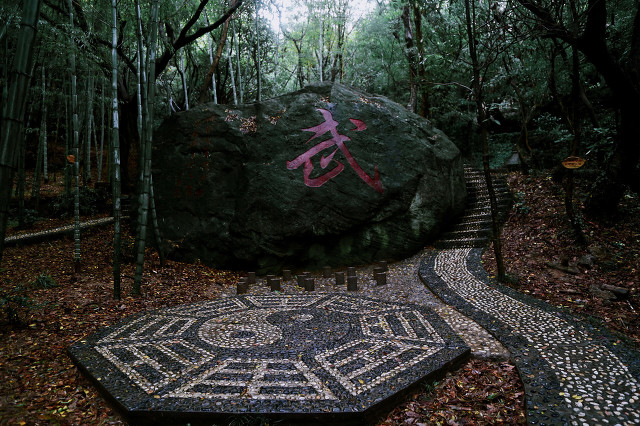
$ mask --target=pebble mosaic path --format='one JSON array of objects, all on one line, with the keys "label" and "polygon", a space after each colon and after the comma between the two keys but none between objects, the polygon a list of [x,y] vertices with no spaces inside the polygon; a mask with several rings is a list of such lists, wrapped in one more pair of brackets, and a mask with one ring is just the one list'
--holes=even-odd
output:
[{"label": "pebble mosaic path", "polygon": [[[252,322],[284,311],[264,305],[275,296],[313,302],[292,313],[298,326],[322,314],[314,309],[330,300],[350,301],[351,305],[375,303],[397,316],[391,345],[396,345],[399,330],[421,330],[423,358],[412,365],[405,360],[397,364],[395,376],[401,377],[401,386],[419,377],[410,375],[417,365],[436,353],[435,359],[442,364],[448,363],[436,354],[445,347],[456,353],[451,359],[460,360],[467,345],[473,357],[489,359],[510,359],[516,364],[524,384],[528,424],[553,425],[640,425],[640,353],[628,347],[610,332],[540,301],[503,286],[488,277],[480,261],[491,234],[488,198],[482,174],[466,168],[470,204],[458,223],[437,242],[435,248],[388,266],[387,285],[376,285],[371,266],[357,269],[358,291],[348,293],[345,286],[336,286],[334,278],[314,276],[314,292],[306,292],[294,278],[281,282],[281,292],[273,293],[263,278],[250,286],[247,295],[236,296],[236,289],[227,289],[227,300],[242,305]],[[227,413],[252,412],[291,414],[297,412],[317,420],[320,412],[358,413],[363,403],[352,399],[341,405],[331,398],[365,389],[361,373],[369,374],[368,381],[376,376],[364,366],[372,362],[367,357],[361,366],[340,371],[334,367],[342,356],[346,366],[357,358],[344,355],[352,348],[329,349],[329,344],[308,343],[307,348],[319,347],[322,355],[314,354],[306,363],[260,356],[245,351],[246,358],[226,361],[203,372],[197,364],[208,355],[201,349],[184,343],[176,334],[187,332],[189,320],[199,324],[199,338],[204,341],[215,339],[232,349],[240,341],[272,340],[277,331],[258,326],[248,329],[237,322],[234,329],[224,328],[214,320],[194,315],[198,310],[185,311],[183,306],[163,315],[172,325],[157,323],[158,314],[150,313],[136,319],[143,327],[130,326],[128,321],[76,343],[69,351],[83,370],[82,352],[92,346],[104,355],[99,366],[89,366],[101,374],[114,377],[124,384],[124,398],[141,398],[130,388],[141,387],[149,397],[147,406],[171,411],[172,407],[163,405],[167,392],[200,394],[200,405],[212,388],[229,395],[212,403],[224,405]],[[169,358],[182,359],[176,365],[193,373],[193,381],[172,367],[162,372],[149,359],[154,350],[156,359]],[[234,391],[275,396],[280,391],[277,408],[269,404],[270,398],[257,399],[249,406],[237,406],[238,396]],[[355,331],[345,325],[343,320],[324,321],[324,330],[346,337]],[[325,403],[314,408],[301,398],[286,397],[286,389],[295,389],[297,394],[310,396]],[[365,403],[375,404],[390,396],[376,395],[375,385],[363,392]],[[508,207],[506,184],[498,182],[496,186],[501,212]],[[254,374],[257,379],[254,386],[236,385]],[[402,312],[414,312],[412,321],[401,320]],[[143,338],[156,332],[156,342],[152,345]],[[207,302],[199,306],[205,311],[220,302]],[[348,323],[367,324],[366,315]],[[358,326],[355,341],[362,338],[364,328]],[[335,315],[358,315],[351,313],[335,311]],[[418,311],[427,321],[416,320]],[[391,328],[383,328],[378,332],[384,335]],[[100,388],[105,380],[102,376],[97,382]]]},{"label": "pebble mosaic path", "polygon": [[[525,387],[527,420],[531,424],[610,425],[629,425],[640,424],[640,354],[629,348],[609,333],[547,304],[500,285],[488,277],[481,264],[482,249],[479,235],[451,235],[444,249],[430,253],[421,260],[420,275],[425,284],[444,301],[487,329],[510,350],[512,359],[517,366]],[[458,226],[460,230],[468,223],[487,222],[489,211],[486,189],[482,175],[466,169],[467,181],[475,213],[467,215]]]},{"label": "pebble mosaic path", "polygon": [[[72,224],[43,231],[19,234],[6,237],[4,241],[5,246],[30,244],[60,237],[64,235],[73,234],[76,225]],[[113,217],[106,217],[104,218],[94,219],[80,223],[80,229],[82,230],[90,229],[94,227],[107,225],[113,223]]]},{"label": "pebble mosaic path", "polygon": [[225,421],[230,415],[259,414],[304,424],[336,422],[359,424],[369,424],[416,383],[456,367],[468,358],[470,349],[439,316],[428,307],[389,302],[350,294],[316,292],[303,294],[259,294],[227,297],[205,302],[152,311],[122,321],[72,345],[68,351],[74,360],[114,404],[131,424],[178,424]]}]

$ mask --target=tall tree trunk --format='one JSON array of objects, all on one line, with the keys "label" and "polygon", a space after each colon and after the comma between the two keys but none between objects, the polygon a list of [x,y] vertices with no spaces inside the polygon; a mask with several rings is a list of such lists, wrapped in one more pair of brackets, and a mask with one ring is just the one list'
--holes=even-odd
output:
[{"label": "tall tree trunk", "polygon": [[[146,101],[147,87],[147,62],[145,59],[142,24],[142,20],[139,0],[136,0],[135,7],[136,7],[137,31],[137,70],[136,74],[137,82],[137,89],[136,93],[137,97],[137,131],[139,139],[140,152],[143,152],[143,145],[145,140],[143,116],[143,109]],[[144,157],[140,154],[138,167],[139,173],[138,188],[140,189],[143,179],[144,161]]]},{"label": "tall tree trunk", "polygon": [[[227,36],[228,32],[229,24],[231,17],[229,16],[225,21],[222,30],[215,57],[208,71],[203,84],[199,92],[200,93],[199,100],[200,103],[204,103],[207,97],[209,82],[213,79],[224,48],[227,42]],[[238,4],[242,0],[230,0],[233,2],[229,5],[232,7],[239,6]]]},{"label": "tall tree trunk", "polygon": [[94,81],[93,75],[89,75],[87,85],[88,88],[87,93],[86,125],[85,152],[85,156],[83,174],[83,179],[85,186],[92,181],[91,170],[91,158],[92,146],[91,139],[93,124],[93,103]]},{"label": "tall tree trunk", "polygon": [[[578,154],[578,149],[581,143],[582,131],[582,122],[581,113],[578,108],[580,101],[580,68],[577,48],[572,45],[572,74],[571,78],[572,82],[571,124],[571,128],[574,138],[570,145],[569,155],[574,156]],[[566,170],[565,187],[565,200],[564,200],[566,215],[576,235],[577,240],[582,244],[586,243],[580,223],[576,216],[573,203],[574,183],[574,173],[572,169]]]},{"label": "tall tree trunk", "polygon": [[66,124],[65,133],[65,155],[64,178],[65,195],[68,196],[71,194],[72,177],[71,173],[72,171],[71,169],[72,165],[68,160],[71,153],[69,143],[73,136],[72,135],[73,120],[69,112],[70,109],[69,106],[71,96],[67,96],[65,91],[65,120]]},{"label": "tall tree trunk", "polygon": [[231,46],[230,48],[231,43],[227,43],[227,54],[229,71],[231,82],[232,91],[233,95],[234,105],[238,105],[238,100],[235,81],[234,74],[232,57]]},{"label": "tall tree trunk", "polygon": [[26,176],[26,135],[25,128],[28,128],[31,121],[33,106],[31,102],[25,123],[21,128],[19,137],[20,145],[18,149],[19,152],[18,157],[18,181],[16,187],[16,196],[18,199],[18,219],[19,227],[22,228],[26,227],[26,220],[25,198]]},{"label": "tall tree trunk", "polygon": [[155,78],[150,78],[155,75],[156,53],[158,26],[159,3],[158,0],[154,0],[151,7],[151,15],[150,38],[148,49],[148,56],[149,66],[147,82],[148,82],[148,91],[145,100],[145,139],[141,153],[144,157],[144,178],[142,190],[139,199],[139,208],[137,240],[137,254],[136,269],[132,293],[136,295],[141,294],[141,285],[144,266],[144,256],[147,232],[148,212],[150,203],[151,173],[151,167],[153,112],[154,108],[153,104],[155,96]]},{"label": "tall tree trunk", "polygon": [[232,23],[233,38],[235,47],[236,69],[237,71],[237,86],[239,90],[239,101],[241,104],[244,103],[244,89],[242,77],[242,71],[240,59],[240,52],[239,39],[238,34],[236,30],[235,20],[233,20]]},{"label": "tall tree trunk", "polygon": [[12,80],[6,102],[3,106],[1,135],[0,140],[0,263],[1,265],[8,218],[8,209],[16,166],[16,155],[18,151],[17,141],[23,121],[25,108],[24,101],[27,94],[27,87],[29,79],[28,73],[31,68],[33,53],[33,47],[40,10],[40,0],[24,0],[23,5],[23,16],[20,33],[17,41],[16,52],[13,64]]},{"label": "tall tree trunk", "polygon": [[45,183],[49,183],[48,166],[48,151],[47,128],[47,113],[48,111],[46,101],[46,93],[45,70],[43,65],[42,69],[43,87],[43,103],[42,107],[43,113],[43,117],[41,129],[42,135],[43,164],[43,178]]},{"label": "tall tree trunk", "polygon": [[273,80],[273,86],[276,91],[276,87],[278,79],[279,62],[280,44],[280,35],[276,33],[275,57],[274,58]]},{"label": "tall tree trunk", "polygon": [[121,296],[121,206],[120,169],[119,134],[117,71],[117,9],[116,0],[112,0],[112,84],[112,121],[113,131],[111,132],[112,140],[112,148],[113,158],[111,162],[113,169],[112,189],[114,224],[114,236],[113,275],[114,284],[113,287],[113,298],[119,300]]},{"label": "tall tree trunk", "polygon": [[43,160],[46,164],[46,140],[47,136],[46,123],[47,110],[46,107],[46,91],[45,68],[43,64],[41,68],[42,86],[42,108],[39,141],[34,178],[32,188],[32,194],[31,196],[34,201],[36,211],[39,211],[40,203],[41,171],[42,166],[43,168]]},{"label": "tall tree trunk", "polygon": [[[570,121],[572,132],[574,137],[570,147],[569,156],[576,156],[581,143],[582,133],[582,112],[579,107],[582,102],[582,89],[580,79],[580,68],[579,53],[576,46],[572,44],[572,73],[571,77],[572,85],[571,98],[572,96],[571,107]],[[577,241],[581,244],[586,244],[586,242],[580,222],[576,216],[573,203],[574,183],[574,170],[568,169],[566,174],[565,185],[565,208],[568,219],[575,233]],[[570,7],[572,14],[574,31],[574,35],[577,36],[578,32],[579,19],[575,0],[570,0]],[[584,99],[587,99],[585,94]]]},{"label": "tall tree trunk", "polygon": [[499,227],[497,213],[497,203],[490,170],[487,130],[487,115],[485,109],[483,97],[483,88],[480,76],[481,67],[477,51],[475,0],[465,0],[465,14],[470,56],[471,58],[473,73],[473,93],[476,103],[478,123],[481,129],[483,152],[482,160],[485,179],[490,202],[492,225],[492,239],[497,268],[497,279],[503,283],[506,279],[506,274],[502,252],[502,246],[499,231]]},{"label": "tall tree trunk", "polygon": [[425,56],[423,36],[422,33],[422,9],[418,1],[412,0],[415,32],[415,43],[417,51],[417,62],[416,66],[417,80],[417,97],[416,101],[417,113],[423,117],[427,117],[429,114],[429,101],[426,70],[424,63]]},{"label": "tall tree trunk", "polygon": [[[70,53],[70,62],[72,101],[73,129],[73,143],[72,147],[73,157],[73,163],[75,180],[74,195],[74,281],[76,278],[76,274],[80,273],[81,263],[80,223],[80,189],[79,182],[80,178],[79,138],[78,107],[76,66],[75,47],[73,47]],[[72,0],[68,0],[68,3],[71,29],[74,24]]]},{"label": "tall tree trunk", "polygon": [[185,110],[189,110],[189,105],[188,90],[185,72],[184,57],[183,52],[181,49],[178,53],[178,71],[180,75],[183,89],[184,101]]},{"label": "tall tree trunk", "polygon": [[[166,74],[164,75],[163,76],[163,82],[166,89],[166,96],[168,111],[167,110],[168,114],[169,115],[173,114],[174,110],[172,105],[173,101],[171,92],[170,83],[167,78]],[[215,86],[215,78],[213,78],[214,84]],[[215,102],[216,104],[217,102],[217,98]]]},{"label": "tall tree trunk", "polygon": [[[213,101],[216,105],[218,103],[216,86],[215,71],[211,75],[211,85],[212,89]],[[209,44],[209,48],[210,66],[213,66],[214,62],[213,46],[214,40],[213,36],[210,32],[208,40]],[[209,24],[208,16],[205,14],[207,25]]]},{"label": "tall tree trunk", "polygon": [[347,2],[344,0],[340,0],[337,6],[338,10],[336,20],[337,20],[336,29],[337,44],[336,49],[336,54],[333,60],[331,75],[331,81],[335,82],[337,77],[339,77],[339,82],[343,82],[344,70],[344,50],[346,26],[346,12]]},{"label": "tall tree trunk", "polygon": [[41,130],[38,142],[38,147],[36,159],[36,167],[35,165],[33,180],[32,185],[31,198],[34,202],[34,209],[39,212],[40,197],[41,175],[43,152],[43,147],[42,124],[42,119],[41,121]]},{"label": "tall tree trunk", "polygon": [[318,45],[318,49],[316,54],[318,74],[319,81],[322,82],[324,81],[324,70],[323,66],[324,52],[324,43],[323,39],[324,27],[324,20],[320,18],[319,23],[319,30]]},{"label": "tall tree trunk", "polygon": [[151,175],[150,180],[150,205],[152,225],[154,233],[154,237],[155,241],[156,249],[158,253],[161,267],[164,267],[165,263],[165,258],[164,253],[162,249],[162,241],[160,232],[158,219],[155,201],[154,186],[153,181],[153,175]]},{"label": "tall tree trunk", "polygon": [[262,76],[260,54],[259,24],[259,0],[256,0],[255,13],[255,64],[256,68],[257,88],[256,102],[261,102],[262,84]]},{"label": "tall tree trunk", "polygon": [[411,7],[409,1],[403,8],[401,18],[404,28],[404,32],[405,50],[409,65],[409,73],[410,97],[407,105],[407,109],[412,112],[416,112],[417,100],[417,88],[418,82],[417,61],[418,61],[414,39],[413,30],[410,17],[411,17]]},{"label": "tall tree trunk", "polygon": [[[148,207],[151,211],[151,216],[156,246],[159,255],[161,266],[164,266],[164,257],[161,246],[161,240],[155,205],[153,186],[153,182],[151,174],[151,150],[153,126],[154,107],[153,102],[155,98],[156,81],[151,81],[151,77],[155,71],[154,66],[150,61],[155,60],[155,54],[147,54],[145,60],[141,59],[145,57],[143,47],[142,29],[139,3],[137,0],[137,17],[139,29],[138,43],[140,63],[138,69],[143,71],[138,73],[138,132],[140,139],[148,144],[141,143],[141,152],[145,153],[139,157],[142,159],[140,170],[140,189],[145,188],[148,184]],[[188,95],[186,85],[184,87],[185,92],[186,108],[188,111]],[[180,55],[180,66],[184,67],[183,56]],[[145,215],[143,211],[139,209],[139,218]],[[148,226],[148,217],[147,222],[144,226]],[[151,12],[153,21],[153,9]],[[149,163],[147,170],[147,159]],[[138,233],[142,228],[138,228]],[[184,75],[184,68],[182,74]]]},{"label": "tall tree trunk", "polygon": [[294,45],[296,49],[297,53],[297,78],[300,90],[304,87],[305,76],[304,78],[302,55],[301,53],[302,47],[302,37],[298,40],[293,39]]},{"label": "tall tree trunk", "polygon": [[100,107],[100,129],[101,127],[100,136],[100,143],[98,151],[97,164],[97,175],[98,181],[102,181],[103,156],[104,150],[105,124],[104,115],[105,115],[104,100],[105,93],[104,78],[101,78],[101,84]]}]

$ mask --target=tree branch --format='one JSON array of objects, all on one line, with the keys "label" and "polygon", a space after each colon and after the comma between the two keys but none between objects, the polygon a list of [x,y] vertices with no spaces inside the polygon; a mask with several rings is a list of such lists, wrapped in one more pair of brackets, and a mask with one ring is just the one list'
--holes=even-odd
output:
[{"label": "tree branch", "polygon": [[201,1],[196,11],[189,21],[185,25],[181,31],[178,40],[182,39],[186,37],[189,31],[197,21],[201,15],[202,11],[208,2],[210,0],[201,0]]},{"label": "tree branch", "polygon": [[177,50],[185,46],[217,28],[230,18],[233,13],[242,5],[243,0],[236,0],[222,17],[212,24],[201,28],[197,30],[191,35],[187,35],[188,30],[192,27],[199,16],[202,10],[200,6],[204,7],[202,3],[206,4],[207,0],[202,0],[202,2],[198,9],[192,18],[183,29],[177,39],[167,48],[156,62],[156,71],[154,79],[158,77],[164,70],[167,66]]},{"label": "tree branch", "polygon": [[629,54],[630,66],[636,69],[636,70],[640,70],[640,8],[638,8],[635,16],[632,35],[630,52]]},{"label": "tree branch", "polygon": [[557,38],[572,44],[576,41],[572,35],[561,23],[556,20],[550,11],[535,0],[517,0],[521,5],[531,12],[534,16],[538,18],[537,24],[542,28],[544,37],[552,37]]},{"label": "tree branch", "polygon": [[[75,25],[87,34],[87,40],[90,46],[95,50],[97,45],[104,46],[111,49],[111,42],[96,36],[95,32],[88,32],[86,29],[86,21],[77,21]],[[118,55],[129,69],[135,74],[136,68],[132,61],[127,57],[123,49],[124,28],[127,22],[123,21],[120,26],[120,33],[118,39],[118,44],[117,51]],[[49,23],[49,24],[64,33],[69,29],[59,22],[64,22],[66,21],[51,17],[45,13],[41,13],[40,17]],[[68,8],[64,9],[50,0],[42,1],[52,10],[64,16],[68,16]],[[98,65],[107,73],[112,69],[110,63],[105,60]],[[77,10],[80,7],[77,3],[73,10]],[[96,53],[96,57],[102,58],[102,56]],[[74,17],[78,14],[75,12]]]}]

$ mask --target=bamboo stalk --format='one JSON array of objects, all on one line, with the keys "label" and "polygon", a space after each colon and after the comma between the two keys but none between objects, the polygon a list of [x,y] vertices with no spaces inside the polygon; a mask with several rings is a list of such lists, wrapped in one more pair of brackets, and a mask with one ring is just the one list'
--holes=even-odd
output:
[{"label": "bamboo stalk", "polygon": [[19,151],[16,141],[22,128],[25,108],[24,100],[26,96],[29,77],[28,72],[31,68],[33,57],[33,45],[35,40],[37,24],[40,12],[40,0],[24,0],[23,5],[23,18],[21,24],[21,29],[16,48],[16,54],[14,60],[13,80],[9,90],[6,103],[3,107],[2,122],[2,133],[0,137],[0,264],[1,264],[8,217],[8,209],[10,197],[16,166],[16,158]]}]

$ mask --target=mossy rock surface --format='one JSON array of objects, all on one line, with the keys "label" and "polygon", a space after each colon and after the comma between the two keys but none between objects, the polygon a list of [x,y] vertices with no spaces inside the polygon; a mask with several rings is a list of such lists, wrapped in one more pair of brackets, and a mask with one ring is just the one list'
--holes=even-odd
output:
[{"label": "mossy rock surface", "polygon": [[466,192],[459,150],[447,137],[427,121],[386,98],[368,94],[341,84],[321,83],[261,103],[232,106],[209,104],[169,117],[156,132],[153,158],[156,199],[162,232],[172,256],[186,260],[198,260],[217,267],[270,270],[278,270],[284,265],[306,267],[349,265],[402,257],[418,250],[464,207]]}]

